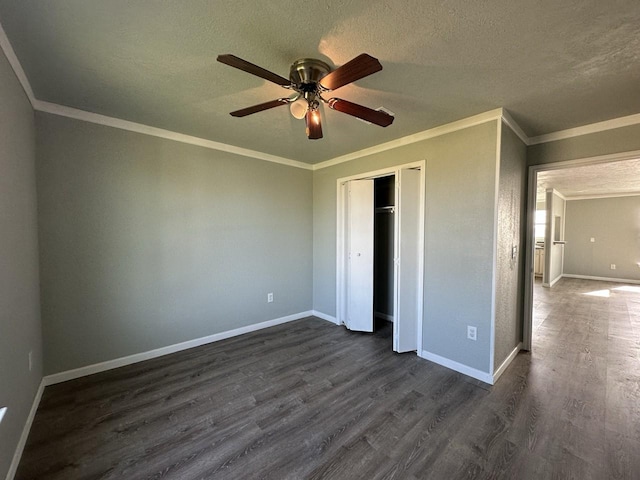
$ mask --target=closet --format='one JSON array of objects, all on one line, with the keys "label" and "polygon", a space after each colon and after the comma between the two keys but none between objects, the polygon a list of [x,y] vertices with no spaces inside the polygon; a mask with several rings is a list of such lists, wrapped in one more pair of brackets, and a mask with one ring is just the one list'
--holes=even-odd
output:
[{"label": "closet", "polygon": [[393,350],[397,352],[421,351],[422,331],[424,247],[424,179],[425,161],[383,170],[337,179],[337,235],[336,322],[353,331],[373,332],[376,318],[393,322]]}]

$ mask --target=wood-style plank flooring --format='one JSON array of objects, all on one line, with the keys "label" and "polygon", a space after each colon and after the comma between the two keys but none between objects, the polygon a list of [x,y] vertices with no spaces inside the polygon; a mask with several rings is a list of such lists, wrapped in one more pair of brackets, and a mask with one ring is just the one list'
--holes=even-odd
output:
[{"label": "wood-style plank flooring", "polygon": [[572,479],[640,478],[640,286],[563,278],[551,291],[536,286],[533,354],[521,353],[494,387],[489,386],[409,354],[395,355],[391,350],[391,329],[384,324],[375,335],[354,333],[313,317],[46,388],[16,477],[23,479],[418,479]]}]

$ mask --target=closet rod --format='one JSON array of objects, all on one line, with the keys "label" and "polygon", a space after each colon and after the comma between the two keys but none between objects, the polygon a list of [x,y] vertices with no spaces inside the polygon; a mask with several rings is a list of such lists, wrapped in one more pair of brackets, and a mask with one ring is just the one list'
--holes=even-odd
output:
[{"label": "closet rod", "polygon": [[383,207],[379,207],[375,209],[375,213],[394,213],[395,211],[395,207],[393,206],[387,206]]}]

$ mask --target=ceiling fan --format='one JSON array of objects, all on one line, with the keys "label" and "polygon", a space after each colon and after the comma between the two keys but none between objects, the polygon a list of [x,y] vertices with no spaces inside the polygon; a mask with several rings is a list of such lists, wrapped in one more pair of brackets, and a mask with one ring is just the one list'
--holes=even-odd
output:
[{"label": "ceiling fan", "polygon": [[292,114],[297,118],[305,118],[308,139],[322,139],[322,130],[319,106],[321,102],[332,109],[383,127],[390,125],[395,117],[383,111],[373,109],[338,98],[324,99],[323,94],[351,83],[381,70],[382,66],[377,59],[364,53],[334,70],[326,63],[318,59],[304,58],[296,61],[290,66],[289,80],[283,77],[231,54],[218,55],[217,61],[262,78],[294,91],[292,95],[242,109],[229,113],[235,117],[242,117],[283,105],[290,105]]}]

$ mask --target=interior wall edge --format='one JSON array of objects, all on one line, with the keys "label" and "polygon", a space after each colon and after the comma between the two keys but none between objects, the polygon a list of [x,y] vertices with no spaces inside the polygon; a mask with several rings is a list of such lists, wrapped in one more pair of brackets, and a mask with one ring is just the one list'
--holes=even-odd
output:
[{"label": "interior wall edge", "polygon": [[524,278],[526,207],[526,144],[504,121],[501,133],[498,165],[499,169],[498,212],[495,220],[497,229],[496,272],[494,297],[495,307],[493,330],[494,340],[492,350],[494,354],[491,371],[496,372],[518,344],[522,343],[522,310],[524,290]]},{"label": "interior wall edge", "polygon": [[502,134],[503,122],[501,118],[497,123],[496,134],[495,174],[494,187],[493,224],[493,245],[492,249],[493,257],[492,262],[491,285],[491,303],[490,336],[489,370],[494,372],[495,355],[496,343],[495,339],[496,333],[496,317],[497,313],[496,308],[496,299],[498,288],[497,282],[498,272],[498,255],[499,234],[498,230],[500,217],[499,211],[501,166],[502,156]]},{"label": "interior wall edge", "polygon": [[3,47],[0,56],[0,230],[0,306],[0,405],[4,412],[0,429],[0,477],[10,474],[15,463],[15,452],[22,449],[26,440],[24,427],[29,420],[31,403],[38,391],[42,378],[42,331],[40,301],[39,243],[37,229],[37,204],[35,162],[35,116],[28,94],[12,63],[11,52],[5,48],[3,37],[4,32],[0,30],[0,43]]},{"label": "interior wall edge", "polygon": [[482,371],[458,362],[423,349],[419,354],[420,357],[424,359],[458,372],[481,381],[490,385],[493,385],[494,381],[494,377],[491,373]]},{"label": "interior wall edge", "polygon": [[36,413],[40,403],[45,386],[46,387],[44,377],[41,381],[32,403],[32,405],[24,426],[6,477],[6,480],[13,480],[20,462]]},{"label": "interior wall edge", "polygon": [[520,350],[522,350],[523,344],[521,341],[511,352],[507,357],[495,371],[493,375],[494,384],[498,379],[506,370],[511,363],[516,357]]},{"label": "interior wall edge", "polygon": [[314,316],[327,321],[333,323],[337,325],[340,325],[336,317],[332,316],[316,310],[312,310],[311,313]]}]

